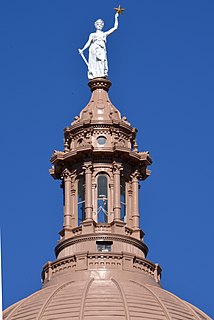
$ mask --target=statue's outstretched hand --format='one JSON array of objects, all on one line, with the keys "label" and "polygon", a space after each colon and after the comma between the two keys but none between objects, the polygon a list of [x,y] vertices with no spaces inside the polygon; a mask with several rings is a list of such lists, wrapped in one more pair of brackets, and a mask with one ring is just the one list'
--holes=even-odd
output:
[{"label": "statue's outstretched hand", "polygon": [[117,11],[115,14],[115,18],[118,18],[119,17],[119,13]]}]

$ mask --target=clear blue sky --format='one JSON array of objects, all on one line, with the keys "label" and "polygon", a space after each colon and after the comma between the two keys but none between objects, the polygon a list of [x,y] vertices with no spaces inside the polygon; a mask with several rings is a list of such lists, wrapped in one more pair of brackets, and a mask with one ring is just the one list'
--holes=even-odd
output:
[{"label": "clear blue sky", "polygon": [[[149,259],[160,264],[163,269],[162,283],[165,288],[199,307],[210,315],[214,315],[213,291],[214,283],[213,271],[214,259],[213,251],[214,201],[213,183],[214,179],[213,161],[214,157],[213,141],[214,137],[214,0],[122,0],[120,4],[127,9],[120,19],[119,30],[108,39],[109,77],[113,84],[110,93],[111,100],[138,130],[138,143],[141,150],[149,150],[153,157],[152,176],[141,185],[141,225],[146,234],[145,241],[150,248]],[[48,171],[50,167],[49,159],[54,149],[61,150],[63,146],[63,128],[68,125],[86,104],[91,94],[87,87],[86,68],[76,49],[82,48],[93,29],[93,21],[100,17],[106,21],[105,30],[113,25],[113,8],[120,3],[110,0],[101,1],[43,0],[1,0],[0,5],[0,42],[1,168],[1,221],[3,248],[3,290],[5,307],[39,289],[41,266],[49,260],[54,260],[53,250],[57,242],[62,223],[62,196],[59,184],[50,177]]]}]

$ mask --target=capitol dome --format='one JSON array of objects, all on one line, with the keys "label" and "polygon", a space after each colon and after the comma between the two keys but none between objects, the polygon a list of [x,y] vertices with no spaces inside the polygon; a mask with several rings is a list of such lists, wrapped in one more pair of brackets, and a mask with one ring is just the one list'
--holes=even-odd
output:
[{"label": "capitol dome", "polygon": [[211,320],[211,318],[192,305],[162,288],[161,283],[161,267],[157,264],[147,260],[148,249],[144,241],[144,232],[140,229],[139,194],[139,181],[145,181],[151,173],[147,168],[152,162],[151,157],[148,151],[140,152],[137,145],[136,136],[137,131],[120,113],[109,100],[108,91],[111,84],[109,80],[102,78],[95,78],[88,83],[92,93],[92,97],[87,105],[68,127],[64,131],[64,151],[55,150],[51,158],[52,167],[49,172],[53,178],[62,181],[64,212],[63,229],[59,232],[60,238],[55,248],[56,260],[45,264],[42,273],[42,289],[6,309],[3,315],[4,320],[104,320],[116,319],[121,320]]},{"label": "capitol dome", "polygon": [[101,274],[96,274],[86,279],[82,279],[78,274],[76,279],[69,278],[57,284],[50,285],[22,300],[8,309],[5,313],[4,319],[18,320],[19,319],[25,320],[32,319],[42,320],[67,319],[101,320],[106,319],[121,319],[125,320],[129,319],[136,320],[140,319],[155,320],[183,319],[206,320],[210,318],[197,308],[158,286],[151,283],[144,283],[140,277],[136,277],[131,274],[123,274],[113,274],[107,279],[101,279]]}]

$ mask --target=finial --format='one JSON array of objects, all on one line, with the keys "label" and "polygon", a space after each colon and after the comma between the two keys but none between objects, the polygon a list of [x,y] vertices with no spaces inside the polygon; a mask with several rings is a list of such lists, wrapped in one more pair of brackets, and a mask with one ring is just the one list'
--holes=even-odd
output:
[{"label": "finial", "polygon": [[133,149],[134,152],[138,152],[138,145],[135,139]]}]

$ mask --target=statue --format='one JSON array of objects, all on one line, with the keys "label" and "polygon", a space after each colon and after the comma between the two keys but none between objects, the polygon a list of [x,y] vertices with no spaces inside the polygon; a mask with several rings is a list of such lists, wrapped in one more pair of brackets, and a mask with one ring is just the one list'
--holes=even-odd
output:
[{"label": "statue", "polygon": [[[94,24],[96,29],[96,32],[90,34],[89,38],[83,49],[79,49],[79,52],[88,67],[88,78],[91,79],[98,77],[108,77],[108,65],[106,47],[107,36],[113,33],[118,27],[118,16],[125,10],[120,7],[114,9],[116,10],[115,17],[114,27],[104,33],[102,30],[104,26],[104,22],[102,19],[98,19]],[[89,57],[88,62],[83,54],[84,50],[89,48]]]}]

